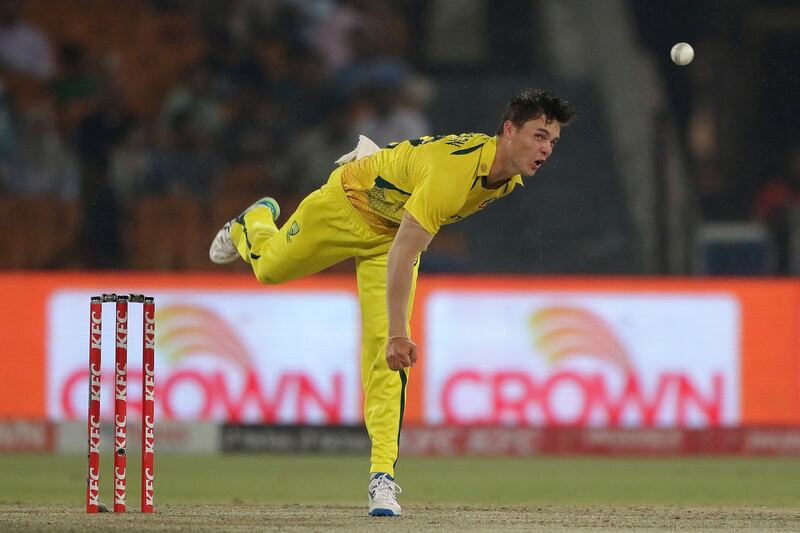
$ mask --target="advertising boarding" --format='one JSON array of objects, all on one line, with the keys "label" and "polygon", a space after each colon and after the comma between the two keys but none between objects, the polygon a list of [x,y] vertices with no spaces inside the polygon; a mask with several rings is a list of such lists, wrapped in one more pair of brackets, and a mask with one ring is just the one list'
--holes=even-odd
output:
[{"label": "advertising boarding", "polygon": [[[155,346],[156,420],[168,420],[274,424],[353,424],[361,421],[359,349],[360,319],[357,297],[350,291],[280,291],[265,293],[202,290],[156,292]],[[55,291],[47,301],[47,417],[53,420],[85,420],[88,383],[89,293],[75,290]],[[142,382],[142,305],[129,303],[127,327],[115,332],[115,304],[105,303],[101,317],[103,354],[101,385],[101,418],[111,420],[115,395],[123,392],[114,381],[114,346],[123,342],[128,348],[127,393],[129,419],[141,416]]]},{"label": "advertising boarding", "polygon": [[466,425],[633,427],[701,427],[731,425],[740,422],[740,311],[737,299],[725,293],[681,294],[608,292],[476,291],[441,290],[430,293],[425,308],[425,421],[430,424]]}]

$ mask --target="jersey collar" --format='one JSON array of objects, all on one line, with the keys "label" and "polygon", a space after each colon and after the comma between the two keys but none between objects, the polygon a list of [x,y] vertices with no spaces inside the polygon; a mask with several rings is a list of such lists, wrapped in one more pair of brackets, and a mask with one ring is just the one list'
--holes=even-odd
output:
[{"label": "jersey collar", "polygon": [[[483,146],[481,153],[480,161],[478,167],[478,171],[477,175],[480,177],[484,177],[488,176],[496,155],[497,145],[497,136],[495,135],[488,140]],[[525,186],[520,174],[511,177],[510,181],[517,185]]]}]

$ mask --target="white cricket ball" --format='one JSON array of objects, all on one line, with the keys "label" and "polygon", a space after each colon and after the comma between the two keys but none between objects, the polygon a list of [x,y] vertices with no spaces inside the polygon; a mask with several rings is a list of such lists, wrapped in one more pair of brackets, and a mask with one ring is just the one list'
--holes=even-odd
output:
[{"label": "white cricket ball", "polygon": [[670,55],[671,59],[676,65],[683,66],[688,65],[694,59],[694,51],[691,45],[685,42],[678,42],[671,48]]}]

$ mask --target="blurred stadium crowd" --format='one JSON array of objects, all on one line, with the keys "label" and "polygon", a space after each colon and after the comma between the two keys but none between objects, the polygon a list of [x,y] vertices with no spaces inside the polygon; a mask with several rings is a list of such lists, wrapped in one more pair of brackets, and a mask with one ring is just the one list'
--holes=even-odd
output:
[{"label": "blurred stadium crowd", "polygon": [[8,267],[38,267],[178,269],[210,268],[203,252],[212,229],[266,192],[281,198],[285,212],[324,180],[338,156],[351,149],[360,132],[382,144],[431,132],[422,108],[431,89],[408,62],[410,37],[407,14],[389,1],[307,2],[275,1],[183,2],[164,0],[120,2],[95,1],[3,0],[0,4],[0,61],[2,77],[0,108],[0,181],[3,217],[16,221],[35,220],[38,227],[20,231],[2,262]]},{"label": "blurred stadium crowd", "polygon": [[[477,130],[495,127],[483,118],[500,112],[496,105],[472,105],[469,114],[437,96],[461,87],[459,80],[442,81],[451,66],[471,53],[485,59],[460,71],[485,84],[471,89],[475,96],[486,97],[493,82],[487,74],[517,72],[522,80],[533,71],[547,72],[547,60],[563,63],[552,75],[561,80],[571,61],[548,56],[546,42],[563,30],[548,23],[530,24],[535,10],[550,11],[550,22],[569,13],[570,6],[514,0],[498,3],[409,0],[142,0],[0,0],[0,225],[8,242],[0,259],[0,269],[58,268],[92,269],[211,270],[205,254],[210,237],[223,222],[264,193],[278,197],[286,214],[308,193],[324,181],[337,157],[352,148],[359,132],[382,144],[462,126]],[[507,258],[523,271],[659,272],[680,270],[622,258],[648,250],[632,203],[618,202],[625,166],[603,146],[603,126],[615,131],[612,103],[585,98],[577,107],[585,122],[570,129],[582,146],[596,145],[598,162],[572,147],[573,171],[566,160],[556,173],[591,174],[573,186],[596,204],[587,210],[584,199],[538,209],[523,246],[543,249]],[[698,66],[694,86],[708,89],[689,103],[684,90],[672,91],[677,120],[685,129],[694,182],[681,202],[707,219],[758,216],[767,224],[786,205],[800,204],[800,176],[782,178],[761,193],[753,186],[778,172],[733,187],[714,162],[726,161],[731,168],[751,174],[741,142],[727,143],[738,155],[719,154],[707,164],[702,152],[710,122],[702,117],[736,115],[737,99],[722,111],[713,95],[721,80]],[[444,231],[425,265],[470,270],[464,234],[470,234],[472,247],[489,246],[472,224]],[[662,2],[661,11],[633,1],[643,41],[659,51],[678,36],[673,32],[652,33],[647,27],[669,28],[662,13],[685,12]],[[618,214],[602,215],[604,196],[615,195]],[[496,83],[497,102],[505,102],[511,83]],[[701,13],[683,24],[700,34]],[[567,209],[584,213],[582,218],[567,221],[562,215]],[[485,25],[473,28],[464,22],[485,17]],[[432,48],[441,56],[436,69],[431,69]],[[563,260],[551,242],[564,240]],[[578,24],[572,29],[575,39],[586,33]],[[484,10],[471,18],[458,15],[469,10]],[[610,125],[598,122],[609,107]],[[440,120],[445,111],[462,121]],[[610,228],[604,237],[593,233],[601,227]],[[725,10],[742,18],[745,9]],[[782,168],[798,173],[796,163]],[[733,130],[721,127],[720,139]],[[600,175],[607,166],[609,183]],[[549,237],[549,228],[564,239]]]}]

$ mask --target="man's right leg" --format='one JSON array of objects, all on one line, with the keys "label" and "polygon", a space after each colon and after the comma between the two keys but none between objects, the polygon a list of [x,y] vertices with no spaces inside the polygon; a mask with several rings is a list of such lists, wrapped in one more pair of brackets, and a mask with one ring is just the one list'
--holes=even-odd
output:
[{"label": "man's right leg", "polygon": [[[242,259],[251,265],[257,279],[263,283],[274,284],[310,275],[356,255],[371,255],[387,251],[393,236],[373,231],[348,199],[341,185],[341,169],[336,169],[330,176],[326,184],[306,197],[279,230],[273,219],[273,210],[257,204],[231,223],[228,235],[229,245],[235,247]],[[216,242],[212,244],[212,259]]]},{"label": "man's right leg", "polygon": [[280,212],[280,208],[276,200],[270,197],[265,197],[252,204],[236,218],[229,221],[218,231],[213,240],[209,249],[209,257],[211,261],[217,264],[227,264],[235,261],[241,257],[236,245],[233,241],[231,235],[231,228],[233,223],[237,221],[241,222],[244,215],[250,211],[259,207],[265,207],[271,211],[273,221],[277,222]]},{"label": "man's right leg", "polygon": [[313,274],[352,256],[356,245],[351,241],[355,233],[347,228],[354,222],[348,218],[347,211],[341,209],[340,199],[331,188],[329,183],[307,196],[279,230],[273,219],[272,211],[265,206],[258,206],[246,212],[243,216],[232,222],[230,235],[242,259],[250,264],[257,279],[262,283],[275,284]]}]

